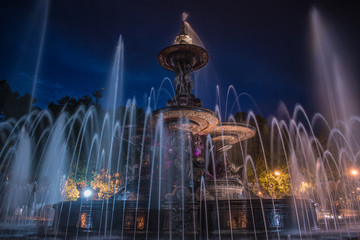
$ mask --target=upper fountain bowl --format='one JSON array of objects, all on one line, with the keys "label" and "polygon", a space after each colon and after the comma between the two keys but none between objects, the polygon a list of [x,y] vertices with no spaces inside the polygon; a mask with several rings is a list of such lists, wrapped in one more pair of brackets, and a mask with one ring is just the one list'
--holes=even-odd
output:
[{"label": "upper fountain bowl", "polygon": [[227,145],[227,144],[232,145],[238,142],[246,140],[251,138],[255,136],[256,132],[255,128],[247,124],[236,122],[222,122],[221,124],[217,125],[212,128],[213,129],[209,128],[204,133],[210,134],[212,137],[213,142],[222,142]]},{"label": "upper fountain bowl", "polygon": [[175,71],[175,67],[178,62],[182,61],[186,62],[190,64],[193,70],[199,69],[206,65],[209,60],[209,56],[206,50],[199,46],[193,44],[182,43],[173,45],[167,47],[160,52],[158,56],[158,61],[161,66],[171,71]]},{"label": "upper fountain bowl", "polygon": [[206,50],[201,47],[197,45],[192,44],[192,40],[191,36],[186,33],[186,28],[184,20],[182,23],[182,29],[180,34],[176,37],[174,41],[174,45],[167,47],[160,52],[158,56],[158,61],[161,66],[171,71],[176,71],[176,67],[181,63],[186,63],[191,65],[192,70],[196,70],[201,68],[206,65],[209,59],[209,56]]}]

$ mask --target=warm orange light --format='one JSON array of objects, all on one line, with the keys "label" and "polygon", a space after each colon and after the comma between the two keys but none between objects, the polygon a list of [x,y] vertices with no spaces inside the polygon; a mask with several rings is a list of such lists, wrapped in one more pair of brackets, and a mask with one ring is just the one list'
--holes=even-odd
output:
[{"label": "warm orange light", "polygon": [[86,214],[87,216],[86,212],[83,212],[80,217],[80,225],[81,223],[80,227],[82,228],[86,228],[87,225],[87,221]]},{"label": "warm orange light", "polygon": [[137,216],[137,220],[136,225],[137,229],[142,230],[144,229],[145,223],[145,217],[143,216]]},{"label": "warm orange light", "polygon": [[262,192],[258,192],[258,195],[262,195]]},{"label": "warm orange light", "polygon": [[354,169],[352,169],[351,168],[350,173],[352,176],[357,176],[359,174],[358,170]]},{"label": "warm orange light", "polygon": [[279,171],[275,171],[274,174],[276,176],[280,176],[281,175]]}]

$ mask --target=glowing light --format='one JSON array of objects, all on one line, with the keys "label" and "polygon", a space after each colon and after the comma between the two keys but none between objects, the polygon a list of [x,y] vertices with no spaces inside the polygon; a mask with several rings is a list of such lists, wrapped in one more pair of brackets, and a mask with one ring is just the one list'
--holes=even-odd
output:
[{"label": "glowing light", "polygon": [[352,176],[357,176],[359,173],[357,169],[352,169],[351,168],[350,173]]},{"label": "glowing light", "polygon": [[137,219],[136,225],[137,229],[142,230],[144,229],[145,225],[145,217],[143,216],[138,216]]},{"label": "glowing light", "polygon": [[86,228],[87,223],[86,218],[86,214],[87,216],[86,212],[85,212],[81,214],[80,219],[80,227],[82,228]]},{"label": "glowing light", "polygon": [[274,174],[276,176],[280,176],[281,175],[279,171],[275,171]]},{"label": "glowing light", "polygon": [[329,218],[333,219],[335,217],[333,215],[329,214],[325,214],[325,218]]},{"label": "glowing light", "polygon": [[92,195],[92,191],[89,189],[85,190],[83,193],[84,197],[88,198],[89,197]]},{"label": "glowing light", "polygon": [[302,181],[300,185],[300,189],[298,190],[302,193],[306,193],[305,192],[312,187],[311,183],[306,182]]},{"label": "glowing light", "polygon": [[194,153],[195,156],[198,157],[202,154],[202,152],[200,148],[195,148]]},{"label": "glowing light", "polygon": [[262,195],[262,192],[258,192],[258,195]]}]

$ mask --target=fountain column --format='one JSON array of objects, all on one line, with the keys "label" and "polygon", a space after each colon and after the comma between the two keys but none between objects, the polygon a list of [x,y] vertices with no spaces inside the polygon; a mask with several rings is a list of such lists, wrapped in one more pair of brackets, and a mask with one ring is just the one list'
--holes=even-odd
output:
[{"label": "fountain column", "polygon": [[167,103],[167,107],[176,106],[201,107],[201,100],[197,98],[192,94],[193,86],[193,80],[191,76],[192,72],[201,68],[206,65],[209,59],[209,56],[206,50],[196,45],[192,44],[192,38],[186,33],[185,24],[183,21],[181,33],[175,38],[174,44],[162,50],[158,56],[158,60],[161,66],[175,73],[174,83],[175,89],[175,95]]}]

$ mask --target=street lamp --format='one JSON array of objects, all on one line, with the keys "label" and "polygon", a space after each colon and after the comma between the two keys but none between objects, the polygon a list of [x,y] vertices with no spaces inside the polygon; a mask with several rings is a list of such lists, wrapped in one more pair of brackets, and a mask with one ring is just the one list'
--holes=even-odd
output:
[{"label": "street lamp", "polygon": [[275,171],[274,174],[276,176],[280,176],[282,174],[278,171]]},{"label": "street lamp", "polygon": [[358,176],[359,173],[357,169],[350,169],[350,175],[353,176]]},{"label": "street lamp", "polygon": [[89,198],[92,194],[92,190],[88,189],[87,189],[83,192],[83,196],[86,198]]}]

